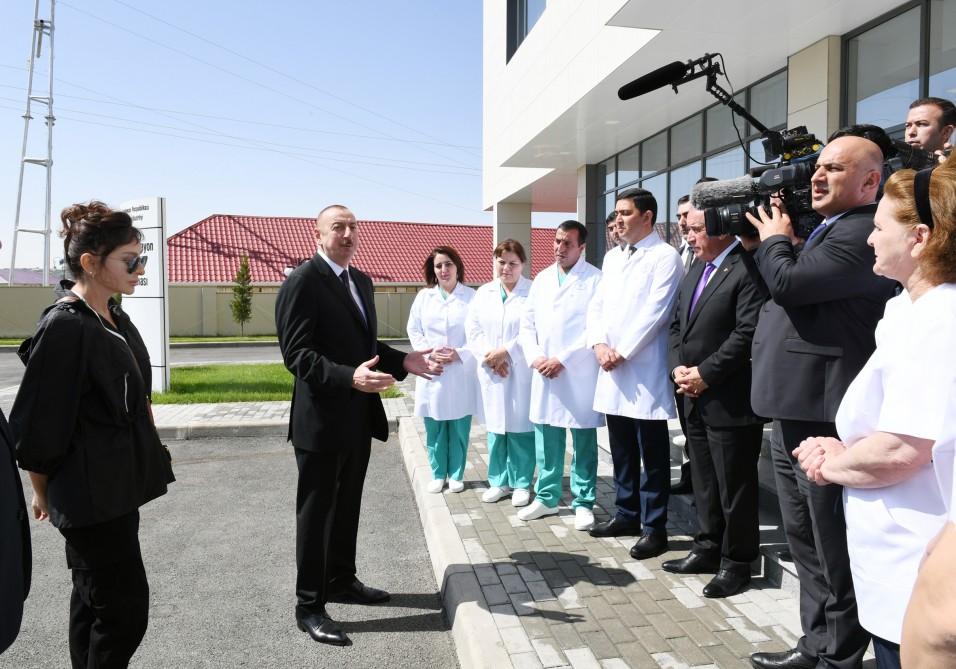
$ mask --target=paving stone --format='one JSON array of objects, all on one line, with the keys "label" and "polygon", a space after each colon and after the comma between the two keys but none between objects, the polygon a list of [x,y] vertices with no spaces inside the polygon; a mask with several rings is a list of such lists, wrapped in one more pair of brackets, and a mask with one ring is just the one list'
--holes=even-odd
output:
[{"label": "paving stone", "polygon": [[558,667],[566,665],[568,661],[561,649],[553,638],[532,639],[532,645],[537,654],[538,659],[543,667]]},{"label": "paving stone", "polygon": [[510,659],[513,667],[513,669],[542,669],[543,666],[540,661],[537,654],[533,652],[510,655]]},{"label": "paving stone", "polygon": [[600,666],[604,669],[630,669],[628,664],[621,658],[611,658],[611,659],[600,660]]},{"label": "paving stone", "polygon": [[637,610],[644,615],[648,615],[658,613],[663,613],[663,611],[657,602],[652,599],[641,589],[638,593],[628,595],[630,600]]},{"label": "paving stone", "polygon": [[600,665],[596,657],[586,646],[578,649],[569,649],[564,652],[569,661],[572,669],[601,669]]},{"label": "paving stone", "polygon": [[598,620],[611,619],[617,619],[617,614],[611,605],[602,597],[598,596],[592,597],[584,597],[581,601]]},{"label": "paving stone", "polygon": [[670,647],[665,638],[652,626],[648,626],[631,628],[632,632],[647,652],[651,654],[669,651]]},{"label": "paving stone", "polygon": [[482,586],[482,592],[487,603],[490,606],[510,603],[510,599],[504,588],[499,585],[489,585],[487,586]]},{"label": "paving stone", "polygon": [[599,567],[593,566],[587,566],[582,569],[590,582],[596,585],[605,585],[613,583],[605,570]]},{"label": "paving stone", "polygon": [[517,568],[519,573],[524,580],[529,583],[535,581],[543,580],[544,578],[540,570],[532,566],[521,565],[519,564]]},{"label": "paving stone", "polygon": [[542,601],[555,599],[556,597],[554,593],[545,581],[533,581],[526,584],[535,601]]},{"label": "paving stone", "polygon": [[755,645],[746,639],[735,629],[730,631],[720,631],[714,633],[724,646],[728,647],[736,656],[741,657],[749,656],[753,652],[755,652]]},{"label": "paving stone", "polygon": [[550,627],[553,637],[561,649],[574,648],[582,646],[583,642],[580,635],[576,630],[574,625],[569,623],[551,623]]},{"label": "paving stone", "polygon": [[535,555],[533,561],[541,571],[549,570],[556,570],[559,566],[556,560],[551,555],[546,554]]},{"label": "paving stone", "polygon": [[541,572],[549,586],[553,588],[569,586],[570,584],[564,572],[559,569],[548,569]]},{"label": "paving stone", "polygon": [[517,574],[507,574],[501,576],[501,582],[505,589],[504,590],[510,594],[528,591],[525,583],[521,576]]},{"label": "paving stone", "polygon": [[705,607],[705,604],[698,595],[694,593],[691,589],[684,587],[678,587],[676,588],[671,588],[671,592],[681,605],[688,609]]},{"label": "paving stone", "polygon": [[611,604],[612,608],[618,619],[628,627],[642,627],[649,624],[643,614],[638,611],[634,605],[628,602],[627,604]]},{"label": "paving stone", "polygon": [[646,617],[648,621],[661,636],[666,639],[681,637],[684,633],[677,623],[668,615],[664,613],[648,614]]},{"label": "paving stone", "polygon": [[499,629],[511,627],[521,626],[521,621],[515,613],[514,609],[510,603],[489,606],[489,609],[492,614],[494,622]]},{"label": "paving stone", "polygon": [[572,609],[585,608],[578,593],[574,586],[568,586],[561,588],[555,588],[555,593],[559,601],[564,609]]},{"label": "paving stone", "polygon": [[490,585],[499,584],[500,580],[494,567],[490,565],[475,565],[474,570],[477,578],[480,585]]},{"label": "paving stone", "polygon": [[605,659],[618,656],[618,651],[615,645],[604,631],[598,631],[594,632],[585,632],[580,634],[586,645],[597,659]]},{"label": "paving stone", "polygon": [[742,618],[728,618],[728,623],[744,638],[751,643],[757,643],[769,640],[769,638],[765,633],[758,629],[754,629],[746,619]]},{"label": "paving stone", "polygon": [[630,605],[630,600],[625,592],[623,592],[620,586],[612,585],[599,588],[601,596],[602,596],[612,605]]},{"label": "paving stone", "polygon": [[708,655],[716,666],[722,669],[752,669],[752,666],[748,660],[738,657],[726,647],[721,644],[716,646],[709,646],[702,648],[703,652]]},{"label": "paving stone", "polygon": [[505,647],[509,654],[530,652],[534,650],[527,635],[522,627],[514,627],[498,630]]},{"label": "paving stone", "polygon": [[710,658],[689,637],[684,636],[668,640],[670,645],[683,661],[688,665],[693,666],[697,666],[710,664]]},{"label": "paving stone", "polygon": [[627,625],[620,620],[615,618],[601,621],[604,632],[614,644],[618,644],[635,640],[635,637]]},{"label": "paving stone", "polygon": [[720,641],[703,623],[698,620],[690,620],[692,621],[679,622],[680,627],[685,631],[688,637],[692,639],[694,643],[700,646],[718,645]]},{"label": "paving stone", "polygon": [[736,604],[736,608],[748,618],[750,622],[759,627],[765,627],[773,625],[775,621],[773,617],[767,613],[760,607],[756,604],[751,602]]},{"label": "paving stone", "polygon": [[520,624],[524,629],[529,638],[532,639],[547,637],[551,638],[551,628],[546,619],[539,614],[528,616],[523,616],[519,618]]},{"label": "paving stone", "polygon": [[506,562],[501,562],[494,565],[499,576],[509,575],[513,575],[518,573],[517,566],[514,564]]},{"label": "paving stone", "polygon": [[533,600],[528,592],[510,594],[510,599],[517,615],[522,616],[533,615],[537,611],[533,604]]},{"label": "paving stone", "polygon": [[714,609],[706,605],[705,607],[693,610],[695,615],[709,631],[713,632],[733,629],[731,625],[727,622],[727,618],[719,613]]},{"label": "paving stone", "polygon": [[509,558],[510,554],[509,550],[499,543],[494,543],[485,545],[485,551],[488,556],[494,560],[503,560]]}]

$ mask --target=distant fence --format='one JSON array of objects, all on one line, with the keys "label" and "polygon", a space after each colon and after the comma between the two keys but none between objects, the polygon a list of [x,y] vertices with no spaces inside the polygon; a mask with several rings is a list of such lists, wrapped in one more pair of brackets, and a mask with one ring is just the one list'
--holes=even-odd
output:
[{"label": "distant fence", "polygon": [[[173,284],[170,288],[169,314],[171,335],[176,336],[227,336],[240,334],[240,327],[233,321],[229,305],[232,298],[232,286]],[[33,286],[1,286],[0,294],[0,337],[25,337],[32,334],[43,310],[54,301],[53,287]],[[379,337],[405,337],[407,319],[412,302],[421,286],[412,284],[376,284],[375,289],[375,304]],[[252,318],[244,327],[245,335],[275,335],[274,313],[278,284],[254,285],[252,297]]]}]

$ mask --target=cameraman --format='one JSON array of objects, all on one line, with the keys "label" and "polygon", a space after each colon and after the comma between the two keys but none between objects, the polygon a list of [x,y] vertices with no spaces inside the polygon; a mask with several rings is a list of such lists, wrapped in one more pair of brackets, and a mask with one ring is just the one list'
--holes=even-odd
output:
[{"label": "cameraman", "polygon": [[826,218],[810,235],[798,255],[791,240],[792,226],[781,204],[772,204],[770,215],[760,208],[760,220],[747,213],[747,218],[759,231],[760,243],[753,259],[772,299],[762,308],[753,342],[752,406],[755,413],[778,421],[782,438],[771,450],[784,527],[800,581],[800,611],[803,634],[795,649],[780,653],[755,653],[750,662],[757,668],[812,669],[821,666],[849,669],[859,667],[870,638],[859,624],[848,559],[841,487],[810,484],[792,453],[804,438],[821,435],[836,436],[835,415],[843,394],[875,348],[874,329],[896,284],[873,274],[874,252],[865,242],[873,227],[874,203],[881,179],[883,157],[878,144],[858,136],[841,136],[824,146],[811,179],[813,209]]},{"label": "cameraman", "polygon": [[949,148],[949,139],[956,125],[956,107],[951,101],[936,97],[928,97],[918,99],[911,103],[904,126],[906,142],[912,146],[928,152],[942,154],[944,150]]}]

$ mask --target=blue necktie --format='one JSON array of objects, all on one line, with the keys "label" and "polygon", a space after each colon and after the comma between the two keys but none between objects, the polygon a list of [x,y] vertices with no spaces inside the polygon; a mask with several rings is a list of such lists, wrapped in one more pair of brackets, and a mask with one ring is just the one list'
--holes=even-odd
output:
[{"label": "blue necktie", "polygon": [[804,245],[804,249],[809,248],[811,242],[819,236],[826,228],[828,224],[826,220],[825,220],[816,226],[808,237]]}]

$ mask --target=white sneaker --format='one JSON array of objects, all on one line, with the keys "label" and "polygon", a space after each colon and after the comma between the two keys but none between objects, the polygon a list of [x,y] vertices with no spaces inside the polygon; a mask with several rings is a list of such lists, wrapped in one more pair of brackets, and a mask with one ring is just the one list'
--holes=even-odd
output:
[{"label": "white sneaker", "polygon": [[464,483],[459,480],[449,479],[448,482],[449,491],[453,493],[461,493],[464,489]]},{"label": "white sneaker", "polygon": [[529,504],[531,496],[529,490],[525,488],[514,489],[512,493],[512,505],[515,507],[522,507]]},{"label": "white sneaker", "polygon": [[507,487],[501,487],[493,486],[483,493],[481,498],[484,503],[495,503],[511,494],[511,489]]},{"label": "white sneaker", "polygon": [[444,486],[444,479],[434,479],[428,483],[426,487],[427,492],[431,493],[436,494],[441,492]]},{"label": "white sneaker", "polygon": [[584,507],[577,507],[575,510],[575,521],[574,526],[577,531],[586,531],[593,528],[595,520],[594,515],[592,510]]},{"label": "white sneaker", "polygon": [[517,516],[519,520],[528,521],[552,515],[558,515],[558,507],[553,508],[545,506],[542,502],[535,500],[532,504],[518,512]]}]

